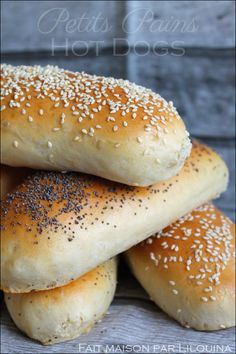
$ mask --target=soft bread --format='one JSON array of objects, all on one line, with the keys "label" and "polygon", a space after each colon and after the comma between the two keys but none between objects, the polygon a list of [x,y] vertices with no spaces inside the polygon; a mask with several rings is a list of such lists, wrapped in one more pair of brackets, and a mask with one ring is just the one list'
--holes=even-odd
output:
[{"label": "soft bread", "polygon": [[45,344],[51,344],[61,342],[78,337],[81,334],[89,331],[95,323],[104,316],[109,307],[114,295],[116,284],[117,263],[115,259],[111,259],[73,282],[63,287],[41,292],[33,292],[25,294],[5,294],[5,301],[10,314],[17,327],[30,337],[39,341]]},{"label": "soft bread", "polygon": [[146,188],[130,187],[90,176],[71,173],[66,174],[41,172],[29,177],[15,192],[7,197],[2,204],[2,231],[1,236],[2,288],[8,292],[27,292],[33,290],[41,290],[61,286],[80,276],[108,259],[138,243],[164,227],[204,202],[217,196],[226,188],[228,177],[227,167],[218,155],[209,148],[201,144],[195,143],[190,156],[179,174],[167,181]]},{"label": "soft bread", "polygon": [[161,96],[148,89],[138,86],[127,81],[89,75],[84,73],[73,73],[53,66],[39,67],[2,65],[1,69],[2,81],[1,113],[2,155],[2,163],[13,166],[20,166],[41,169],[77,171],[95,175],[130,185],[148,186],[176,175],[181,168],[185,159],[189,154],[191,146],[184,124],[174,107],[172,102],[167,103]]},{"label": "soft bread", "polygon": [[211,204],[206,204],[183,217],[157,234],[126,252],[128,261],[134,274],[157,305],[178,321],[184,326],[200,330],[214,330],[227,328],[235,325],[235,225],[223,214]]},{"label": "soft bread", "polygon": [[8,166],[4,165],[0,165],[1,181],[1,198],[2,198],[8,193],[14,190],[18,184],[20,184],[27,175],[29,175],[30,171],[29,169],[19,168],[15,168]]}]

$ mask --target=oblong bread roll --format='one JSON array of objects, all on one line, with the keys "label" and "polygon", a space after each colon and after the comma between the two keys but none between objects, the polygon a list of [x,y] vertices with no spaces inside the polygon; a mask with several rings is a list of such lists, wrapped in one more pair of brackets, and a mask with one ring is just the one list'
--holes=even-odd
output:
[{"label": "oblong bread roll", "polygon": [[13,166],[27,167],[39,169],[78,171],[99,176],[126,184],[133,185],[147,186],[169,178],[178,173],[191,149],[191,144],[184,123],[173,106],[172,102],[167,103],[161,96],[146,88],[133,84],[128,81],[89,75],[84,73],[74,73],[52,66],[40,67],[1,65],[2,86],[1,107],[2,163]]},{"label": "oblong bread roll", "polygon": [[8,193],[13,191],[16,187],[16,186],[20,184],[26,176],[30,174],[30,170],[32,172],[30,169],[20,168],[16,168],[0,164],[0,170],[1,194],[1,198],[2,198]]},{"label": "oblong bread roll", "polygon": [[46,345],[53,344],[75,338],[89,331],[97,321],[101,319],[106,313],[114,296],[116,286],[117,268],[117,261],[113,258],[93,270],[67,285],[62,287],[46,291],[34,292],[23,294],[5,294],[5,301],[10,314],[17,327],[30,337],[39,341]]},{"label": "oblong bread roll", "polygon": [[1,236],[2,288],[8,292],[27,292],[33,290],[42,290],[61,286],[80,276],[113,256],[122,252],[153,234],[204,202],[217,196],[227,187],[228,173],[226,165],[216,153],[202,144],[197,143],[193,146],[192,154],[179,174],[168,181],[146,188],[130,187],[105,180],[86,175],[41,172],[31,176],[12,194],[2,202]]},{"label": "oblong bread roll", "polygon": [[235,225],[223,214],[211,204],[205,204],[177,221],[152,237],[127,251],[126,256],[133,272],[136,277],[150,296],[153,301],[172,317],[186,327],[191,327],[198,330],[217,330],[235,326]]}]

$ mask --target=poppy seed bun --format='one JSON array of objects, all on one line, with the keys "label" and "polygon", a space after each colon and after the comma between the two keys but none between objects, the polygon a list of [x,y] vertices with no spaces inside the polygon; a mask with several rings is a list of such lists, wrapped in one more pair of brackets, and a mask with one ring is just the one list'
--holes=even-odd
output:
[{"label": "poppy seed bun", "polygon": [[129,250],[126,254],[129,263],[134,274],[157,305],[184,326],[200,330],[217,330],[235,326],[235,225],[223,214],[211,204],[206,204],[186,215],[154,236]]},{"label": "poppy seed bun", "polygon": [[71,339],[75,338],[89,331],[97,321],[103,317],[108,309],[113,298],[116,286],[117,263],[115,259],[111,259],[78,279],[65,286],[47,291],[33,292],[25,294],[5,294],[5,301],[9,312],[16,325],[20,329],[30,337],[39,341],[46,345],[62,342]]},{"label": "poppy seed bun", "polygon": [[226,187],[228,179],[228,171],[226,165],[218,155],[209,148],[196,142],[193,147],[191,155],[187,160],[184,167],[178,175],[168,180],[146,188],[132,187],[86,175],[81,175],[74,173],[39,172],[27,178],[23,184],[18,187],[14,193],[10,194],[3,200],[1,224],[2,230],[1,235],[2,289],[8,292],[27,292],[33,290],[42,290],[61,286],[82,275],[113,256],[122,252],[153,234],[196,207],[220,194]]},{"label": "poppy seed bun", "polygon": [[191,149],[191,144],[184,123],[173,106],[172,102],[167,103],[161,96],[148,89],[123,80],[94,76],[83,73],[74,73],[52,66],[40,67],[1,65],[2,82],[1,111],[2,163],[18,167],[28,167],[37,169],[77,171],[95,175],[126,184],[131,185],[147,186],[169,178],[177,174],[182,166]]}]

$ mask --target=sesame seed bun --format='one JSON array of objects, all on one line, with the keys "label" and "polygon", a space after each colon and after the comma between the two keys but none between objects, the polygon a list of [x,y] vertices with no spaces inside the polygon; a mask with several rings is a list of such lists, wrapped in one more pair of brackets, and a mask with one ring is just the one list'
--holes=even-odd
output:
[{"label": "sesame seed bun", "polygon": [[117,264],[116,259],[111,259],[78,279],[65,286],[47,291],[33,292],[25,294],[5,294],[5,302],[11,316],[17,327],[30,337],[39,341],[46,345],[62,342],[75,338],[89,331],[97,321],[103,317],[108,309],[113,298],[116,286]]},{"label": "sesame seed bun", "polygon": [[30,176],[18,187],[14,193],[8,195],[2,202],[1,237],[2,289],[8,292],[27,292],[33,290],[42,290],[61,286],[77,278],[113,256],[126,250],[169,224],[194,208],[215,197],[225,190],[228,179],[228,171],[226,165],[218,155],[209,148],[199,143],[194,143],[191,155],[186,161],[184,167],[178,175],[168,180],[146,188],[131,187],[95,177],[73,173],[39,172]]},{"label": "sesame seed bun", "polygon": [[185,327],[191,327],[198,330],[216,330],[235,326],[235,225],[223,214],[211,204],[205,204],[177,221],[152,237],[129,250],[126,254],[129,263],[134,274],[156,304]]},{"label": "sesame seed bun", "polygon": [[181,168],[191,149],[191,144],[184,123],[171,102],[167,103],[161,96],[148,89],[123,80],[94,76],[83,73],[73,73],[53,66],[39,67],[1,65],[1,72],[2,79],[1,108],[2,163],[12,166],[40,169],[77,171],[95,175],[126,184],[138,186],[147,186],[169,178],[177,174]]}]

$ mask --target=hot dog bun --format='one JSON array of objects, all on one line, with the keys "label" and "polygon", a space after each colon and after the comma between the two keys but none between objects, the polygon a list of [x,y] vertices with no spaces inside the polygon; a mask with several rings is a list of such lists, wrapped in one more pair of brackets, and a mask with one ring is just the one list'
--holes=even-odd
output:
[{"label": "hot dog bun", "polygon": [[1,105],[2,163],[13,166],[27,167],[39,169],[78,171],[95,175],[130,185],[147,186],[169,178],[177,174],[183,165],[184,161],[190,152],[191,146],[184,124],[174,107],[172,102],[167,103],[161,96],[148,89],[131,83],[127,81],[89,75],[84,73],[74,73],[52,66],[40,67],[1,65],[2,89]]},{"label": "hot dog bun", "polygon": [[27,292],[33,290],[42,290],[61,286],[82,275],[113,256],[122,252],[165,227],[175,220],[208,200],[216,197],[226,188],[228,177],[227,167],[218,155],[209,148],[199,143],[195,143],[190,156],[179,174],[165,182],[161,182],[148,188],[130,187],[86,175],[41,172],[28,177],[24,184],[18,187],[14,193],[7,196],[2,203],[1,238],[2,287],[5,291],[14,292]]},{"label": "hot dog bun", "polygon": [[158,306],[178,321],[184,326],[200,330],[217,330],[235,326],[235,225],[223,214],[211,204],[206,204],[181,218],[177,221],[152,237],[129,250],[126,254],[129,263],[134,274]]}]

